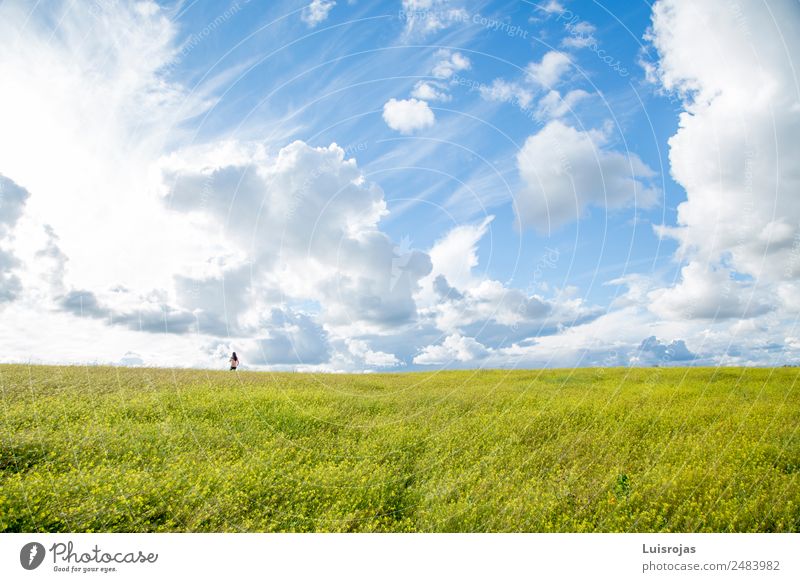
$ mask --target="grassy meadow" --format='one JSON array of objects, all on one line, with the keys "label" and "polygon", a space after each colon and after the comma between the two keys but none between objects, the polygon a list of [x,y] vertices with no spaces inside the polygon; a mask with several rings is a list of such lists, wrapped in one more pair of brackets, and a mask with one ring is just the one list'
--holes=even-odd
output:
[{"label": "grassy meadow", "polygon": [[485,371],[358,375],[288,374],[96,367],[59,367],[4,365],[0,369],[0,532],[57,532],[245,531],[558,532],[747,532],[800,531],[800,395],[797,369],[678,368]]}]

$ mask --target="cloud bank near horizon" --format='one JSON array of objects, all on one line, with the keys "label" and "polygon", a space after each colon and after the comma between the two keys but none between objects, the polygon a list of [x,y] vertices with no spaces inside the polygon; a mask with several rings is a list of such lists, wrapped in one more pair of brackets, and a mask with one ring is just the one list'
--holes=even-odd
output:
[{"label": "cloud bank near horizon", "polygon": [[[0,305],[2,361],[91,362],[214,367],[233,348],[254,368],[345,371],[480,367],[711,364],[773,365],[796,362],[800,346],[797,318],[800,311],[800,142],[800,93],[792,56],[800,54],[800,13],[789,0],[732,8],[724,1],[657,0],[641,37],[640,74],[654,98],[673,101],[678,128],[662,140],[670,167],[660,168],[599,105],[609,98],[597,87],[586,85],[586,65],[605,66],[566,30],[559,46],[504,72],[481,52],[477,33],[458,38],[466,8],[444,0],[423,5],[403,0],[406,16],[391,30],[397,51],[426,39],[436,45],[421,61],[397,60],[397,79],[384,80],[386,63],[374,64],[375,84],[349,77],[355,69],[337,69],[316,94],[335,97],[347,82],[358,86],[372,142],[388,144],[382,156],[340,144],[354,143],[338,124],[365,116],[324,117],[294,94],[282,112],[271,100],[252,104],[248,119],[217,126],[207,121],[252,99],[248,89],[227,101],[258,64],[254,58],[219,66],[192,44],[179,12],[147,0],[72,7],[64,2],[29,12],[21,1],[0,3],[0,34],[13,40],[0,56],[0,73],[7,81],[0,95]],[[594,265],[592,284],[603,296],[555,276],[570,248],[609,246],[615,262],[628,261],[631,251],[609,233],[609,219],[627,211],[630,225],[669,249],[676,277],[653,270],[602,279],[604,265]],[[315,0],[280,33],[308,35],[360,7]],[[673,219],[641,225],[640,216],[665,205],[665,172],[682,190]],[[524,115],[529,122],[510,150],[503,115]],[[416,179],[444,177],[454,183],[442,203]],[[477,118],[503,136],[503,145],[471,137]],[[533,276],[522,282],[513,260],[538,255]],[[448,200],[468,199],[476,211],[462,214]],[[449,173],[422,164],[437,157],[451,163]],[[276,74],[274,92],[288,79],[316,70]],[[415,180],[393,180],[390,172],[414,172]],[[558,8],[543,15],[560,30]],[[482,79],[465,90],[460,74]],[[598,27],[586,21],[580,29],[597,34]]]}]

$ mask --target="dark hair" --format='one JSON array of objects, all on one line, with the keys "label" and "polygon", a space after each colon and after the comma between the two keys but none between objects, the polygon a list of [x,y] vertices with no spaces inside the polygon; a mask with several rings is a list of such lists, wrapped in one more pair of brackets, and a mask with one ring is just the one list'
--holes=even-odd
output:
[{"label": "dark hair", "polygon": [[238,358],[235,351],[234,351],[232,356],[234,360],[238,360]]}]

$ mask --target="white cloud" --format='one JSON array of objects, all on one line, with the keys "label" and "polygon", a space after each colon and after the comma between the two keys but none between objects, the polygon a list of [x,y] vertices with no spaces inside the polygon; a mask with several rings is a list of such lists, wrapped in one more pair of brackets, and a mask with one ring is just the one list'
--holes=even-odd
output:
[{"label": "white cloud", "polygon": [[425,101],[441,101],[446,102],[451,100],[451,96],[446,92],[445,88],[441,83],[426,81],[417,82],[412,92],[412,97]]},{"label": "white cloud", "polygon": [[516,82],[510,82],[499,78],[493,80],[492,84],[488,86],[482,84],[479,89],[481,95],[485,100],[513,103],[524,109],[529,107],[534,97],[534,92],[528,88]]},{"label": "white cloud", "polygon": [[581,89],[570,90],[564,97],[557,91],[553,90],[540,100],[537,107],[536,118],[542,120],[564,117],[567,113],[572,113],[577,104],[592,96],[589,93]]},{"label": "white cloud", "polygon": [[548,51],[538,63],[534,62],[528,64],[526,68],[526,72],[529,78],[535,83],[546,88],[551,88],[558,84],[562,77],[571,68],[571,60],[566,54],[556,51]]},{"label": "white cloud", "polygon": [[667,343],[658,339],[656,336],[650,336],[642,341],[639,347],[638,354],[632,358],[635,363],[648,363],[662,365],[673,363],[683,364],[696,359],[696,355],[691,352],[687,347],[684,340],[680,339]]},{"label": "white cloud", "polygon": [[131,351],[127,351],[119,361],[118,364],[122,366],[135,367],[144,365],[144,361],[138,353]]},{"label": "white cloud", "polygon": [[786,281],[777,285],[777,296],[784,310],[789,314],[800,313],[800,282],[794,281],[790,282]]},{"label": "white cloud", "polygon": [[420,291],[416,296],[423,318],[434,323],[437,329],[448,334],[468,335],[493,348],[500,344],[544,333],[552,333],[561,327],[575,325],[598,316],[597,310],[586,306],[582,300],[564,294],[551,300],[535,295],[529,295],[519,289],[511,288],[476,271],[479,265],[477,244],[488,234],[493,215],[476,224],[456,226],[433,245],[428,252],[433,266],[430,274],[420,281]]},{"label": "white cloud", "polygon": [[14,182],[14,181],[0,174],[0,237],[5,236],[13,229],[19,219],[22,215],[24,207],[30,195],[28,191]]},{"label": "white cloud", "polygon": [[375,368],[394,367],[402,365],[402,363],[395,355],[381,351],[375,351],[371,349],[366,341],[357,339],[346,339],[345,342],[350,353],[354,356],[361,367]]},{"label": "white cloud", "polygon": [[19,277],[11,271],[19,264],[12,255],[4,251],[0,250],[0,308],[4,304],[16,300],[22,290]]},{"label": "white cloud", "polygon": [[263,326],[267,331],[267,336],[246,344],[255,346],[244,348],[245,360],[257,365],[313,365],[327,362],[331,355],[327,332],[311,316],[289,309],[273,308],[266,317]]},{"label": "white cloud", "polygon": [[681,280],[676,286],[666,289],[658,289],[650,292],[648,296],[651,302],[651,309],[662,318],[682,320],[691,319],[723,319],[734,318],[741,319],[763,314],[770,310],[769,306],[763,302],[752,284],[735,280],[731,272],[724,268],[714,268],[693,260],[681,270]]},{"label": "white cloud", "polygon": [[442,49],[437,52],[437,56],[440,59],[432,69],[432,73],[435,77],[443,79],[450,79],[455,73],[466,70],[471,69],[471,63],[470,59],[461,53],[456,51],[451,51],[446,49]]},{"label": "white cloud", "polygon": [[[431,269],[427,255],[413,249],[392,286],[393,241],[377,228],[387,209],[381,189],[369,182],[338,145],[314,149],[299,141],[274,151],[267,144],[228,140],[188,145],[195,137],[180,125],[213,103],[213,87],[198,86],[194,93],[166,79],[174,59],[185,57],[174,25],[154,2],[143,11],[124,3],[105,4],[97,15],[88,5],[65,6],[57,29],[41,9],[31,15],[16,2],[0,3],[0,33],[20,40],[0,53],[0,71],[8,82],[0,94],[0,150],[4,174],[31,192],[14,229],[13,254],[14,282],[0,282],[9,298],[1,336],[12,345],[3,358],[27,358],[26,350],[40,350],[49,361],[118,361],[132,351],[150,365],[208,365],[211,355],[203,348],[214,338],[231,336],[230,344],[241,343],[251,362],[318,362],[339,357],[337,351],[351,333],[397,329],[414,323],[417,312],[413,297],[420,279]],[[391,353],[369,347],[363,352],[362,365],[378,366],[391,361]]]},{"label": "white cloud", "polygon": [[308,26],[312,28],[323,22],[327,19],[330,12],[336,4],[336,2],[332,0],[312,0],[312,2],[304,8],[301,14],[301,18]]},{"label": "white cloud", "polygon": [[[687,261],[676,284],[666,286],[654,276],[626,277],[630,290],[613,305],[629,315],[634,327],[667,330],[664,337],[689,338],[705,352],[704,361],[732,365],[778,364],[796,356],[792,340],[795,335],[798,304],[798,206],[796,192],[799,178],[791,168],[798,156],[797,140],[789,136],[800,127],[792,55],[798,51],[797,35],[779,29],[797,29],[800,20],[787,3],[777,2],[768,10],[754,5],[661,1],[655,4],[650,38],[658,52],[659,61],[645,64],[650,79],[678,96],[683,106],[677,133],[669,141],[672,176],[686,189],[687,200],[678,206],[678,226],[656,228],[659,234],[676,238],[680,244],[676,258]],[[676,338],[673,342],[649,342],[657,352],[668,345],[682,349]],[[610,314],[595,323],[614,317]]]},{"label": "white cloud", "polygon": [[[322,370],[375,368],[403,364],[396,356],[361,343],[347,344],[356,334],[397,332],[414,323],[417,312],[414,296],[419,282],[431,269],[427,254],[408,248],[401,265],[396,262],[395,244],[378,229],[378,221],[387,212],[381,189],[365,180],[354,159],[345,159],[345,151],[337,145],[315,148],[297,140],[271,156],[259,148],[223,143],[216,149],[187,148],[161,160],[168,189],[164,200],[174,212],[192,218],[200,228],[212,229],[221,216],[227,216],[225,234],[238,260],[219,257],[219,267],[201,277],[175,277],[177,304],[199,316],[206,333],[221,325],[238,338],[249,361],[258,365]],[[302,313],[282,307],[284,303],[319,306],[314,313]]]},{"label": "white cloud", "polygon": [[481,222],[477,224],[467,224],[454,227],[430,249],[429,254],[432,264],[431,274],[421,283],[424,285],[431,284],[437,275],[442,275],[446,278],[448,283],[462,289],[468,287],[474,280],[472,271],[478,265],[477,248],[478,243],[487,233],[494,216],[488,216]]},{"label": "white cloud", "polygon": [[[233,139],[194,144],[182,124],[215,103],[213,81],[192,90],[174,81],[174,63],[195,48],[156,2],[90,4],[54,2],[61,21],[45,17],[53,11],[0,1],[0,37],[16,39],[0,51],[0,168],[5,197],[0,199],[0,343],[7,347],[0,359],[205,366],[215,356],[223,366],[229,350],[238,349],[248,364],[313,370],[378,369],[414,362],[420,365],[559,365],[652,362],[672,353],[701,362],[766,363],[800,350],[793,322],[800,307],[800,204],[797,200],[800,115],[791,57],[799,52],[795,5],[778,0],[767,9],[716,2],[698,4],[661,0],[655,6],[652,38],[660,59],[650,66],[650,77],[680,96],[685,110],[669,148],[673,175],[688,193],[675,226],[658,229],[681,243],[679,258],[688,260],[676,285],[667,286],[655,276],[625,277],[629,289],[605,316],[565,290],[546,297],[512,288],[481,271],[479,243],[488,243],[490,220],[457,226],[425,252],[405,247],[399,262],[396,243],[379,228],[388,208],[382,192],[336,144],[325,147]],[[543,229],[577,218],[593,206],[616,208],[653,202],[652,171],[637,157],[618,150],[607,130],[580,131],[556,120],[587,96],[581,89],[544,91],[541,86],[560,84],[570,71],[564,55],[553,51],[529,67],[527,78],[496,82],[482,91],[483,98],[513,101],[551,123],[529,138],[517,161],[522,179],[518,202],[520,223]],[[471,66],[461,52],[437,52],[433,70],[440,80],[418,82],[410,100],[388,102],[389,125],[406,134],[435,124],[427,101],[448,100],[446,80]],[[464,11],[438,0],[407,0],[404,7],[427,11],[409,17],[407,33],[424,36],[456,23]],[[576,35],[564,45],[579,48]]]},{"label": "white cloud", "polygon": [[564,8],[562,4],[556,0],[549,0],[545,3],[541,3],[537,4],[537,8],[549,14],[564,12]]},{"label": "white cloud", "polygon": [[580,21],[573,25],[569,23],[566,27],[568,36],[563,39],[561,45],[569,48],[585,48],[597,42],[594,36],[596,30],[595,26],[588,22],[584,21]]},{"label": "white cloud", "polygon": [[0,174],[0,305],[16,300],[22,290],[21,278],[14,272],[21,262],[11,251],[4,248],[8,246],[8,239],[11,235],[22,213],[29,195],[25,189],[16,184],[11,180]]},{"label": "white cloud", "polygon": [[[507,287],[497,280],[483,279],[462,290],[459,297],[446,296],[441,298],[433,311],[437,327],[444,331],[469,330],[473,333],[481,332],[492,337],[516,337],[523,336],[527,333],[535,334],[547,327],[548,316],[555,315],[556,308],[552,303],[539,296],[528,296],[521,290]],[[577,312],[572,312],[561,316],[563,322],[574,320]]]},{"label": "white cloud", "polygon": [[658,62],[650,65],[651,78],[681,97],[684,112],[680,114],[678,132],[669,140],[672,177],[686,190],[686,201],[679,204],[677,227],[659,229],[661,233],[679,240],[682,256],[697,256],[712,264],[727,256],[734,271],[750,275],[762,283],[796,279],[800,274],[796,241],[800,239],[800,174],[795,170],[800,154],[800,96],[797,89],[796,55],[800,54],[800,22],[795,3],[787,0],[771,3],[769,7],[755,3],[730,3],[720,0],[698,3],[673,0],[661,0],[653,6],[653,25],[649,37],[658,53]]},{"label": "white cloud", "polygon": [[423,365],[447,365],[455,362],[466,363],[474,363],[486,357],[489,353],[486,347],[473,338],[461,336],[457,333],[446,337],[440,345],[431,345],[424,348],[421,353],[414,357],[413,363]]},{"label": "white cloud", "polygon": [[384,105],[383,114],[383,118],[389,127],[403,134],[410,134],[417,130],[433,126],[435,121],[435,117],[427,102],[416,99],[399,100],[392,98]]},{"label": "white cloud", "polygon": [[544,55],[540,63],[532,62],[527,65],[524,76],[518,80],[511,81],[500,78],[494,79],[491,85],[480,85],[479,92],[485,100],[505,102],[515,105],[538,121],[562,117],[569,112],[581,101],[592,95],[581,88],[568,91],[563,97],[556,89],[551,89],[535,103],[537,97],[542,91],[558,84],[564,74],[571,66],[569,58],[563,53],[551,51]]},{"label": "white cloud", "polygon": [[440,79],[435,81],[420,81],[416,83],[411,95],[414,98],[424,102],[431,101],[439,101],[446,102],[453,99],[447,90],[446,80],[451,78],[456,72],[468,69],[472,66],[469,59],[460,53],[444,49],[440,49],[435,54],[436,58],[440,60],[432,68],[431,74]]},{"label": "white cloud", "polygon": [[[334,144],[326,148],[313,148],[299,140],[283,148],[273,157],[261,158],[259,153],[251,161],[213,168],[198,160],[197,167],[189,169],[188,165],[194,158],[192,150],[164,161],[169,182],[172,186],[167,199],[174,210],[191,215],[199,214],[200,225],[210,228],[221,215],[228,216],[227,237],[238,246],[238,254],[251,262],[243,281],[232,285],[251,300],[223,301],[226,306],[247,305],[250,309],[269,308],[281,300],[316,301],[321,307],[320,319],[332,327],[359,324],[374,326],[395,326],[412,321],[417,311],[412,297],[420,279],[430,271],[430,262],[426,254],[411,250],[399,273],[393,272],[396,245],[378,229],[378,221],[387,213],[383,193],[376,185],[368,183],[352,158],[345,160],[345,150]],[[233,267],[216,275],[217,280],[224,275],[230,288]],[[173,176],[172,166],[183,169]],[[185,287],[198,289],[196,283]]]},{"label": "white cloud", "polygon": [[35,265],[27,265],[31,275],[39,279],[36,283],[27,282],[28,292],[34,293],[38,290],[34,287],[41,287],[37,283],[44,282],[48,293],[59,295],[63,293],[64,278],[68,257],[64,254],[59,245],[59,238],[50,225],[44,225],[43,232],[45,239],[41,247],[35,252]]},{"label": "white cloud", "polygon": [[[178,265],[197,262],[208,250],[207,237],[198,237],[186,224],[170,222],[161,209],[157,193],[158,177],[151,166],[162,152],[187,136],[180,124],[211,105],[206,85],[192,92],[166,78],[171,63],[182,55],[178,48],[176,26],[155,3],[50,4],[48,9],[31,10],[18,2],[0,3],[0,37],[16,39],[0,52],[0,75],[5,81],[0,96],[0,156],[3,173],[32,193],[16,241],[19,256],[31,265],[45,224],[59,239],[59,248],[70,259],[63,277],[76,286],[95,288],[120,284],[140,290],[167,285]],[[48,20],[49,9],[63,16],[57,21]],[[170,256],[156,261],[166,247],[171,249]],[[126,267],[119,265],[119,256],[126,256]]]},{"label": "white cloud", "polygon": [[541,231],[550,231],[570,221],[579,220],[590,206],[618,208],[634,204],[638,207],[650,207],[657,201],[658,190],[649,184],[655,173],[635,154],[618,152],[608,148],[608,132],[596,130],[579,131],[555,119],[536,134],[529,137],[517,157],[517,165],[524,185],[517,194],[515,202],[519,221],[523,226],[533,226]]},{"label": "white cloud", "polygon": [[720,1],[695,3],[673,0],[661,0],[653,6],[653,25],[648,37],[658,53],[658,61],[645,64],[649,79],[680,98],[683,109],[676,134],[669,140],[672,177],[686,190],[686,200],[678,206],[677,226],[657,226],[656,233],[676,239],[680,245],[676,257],[687,262],[676,285],[652,288],[647,294],[651,311],[666,321],[710,321],[714,328],[730,320],[730,330],[705,330],[705,338],[715,343],[721,359],[730,364],[779,363],[786,341],[795,331],[800,272],[800,200],[795,194],[800,188],[800,177],[794,168],[800,156],[800,112],[793,58],[800,50],[797,31],[800,19],[792,3],[778,1],[768,7],[752,4],[730,4]]}]

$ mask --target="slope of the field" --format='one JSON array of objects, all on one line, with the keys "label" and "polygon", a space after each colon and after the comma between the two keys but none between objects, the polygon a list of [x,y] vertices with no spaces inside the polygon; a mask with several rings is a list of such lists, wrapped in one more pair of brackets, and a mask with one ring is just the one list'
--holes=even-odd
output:
[{"label": "slope of the field", "polygon": [[0,531],[800,531],[800,394],[797,369],[593,369],[537,371],[486,371],[372,375],[320,375],[111,368],[0,366]]}]

